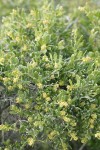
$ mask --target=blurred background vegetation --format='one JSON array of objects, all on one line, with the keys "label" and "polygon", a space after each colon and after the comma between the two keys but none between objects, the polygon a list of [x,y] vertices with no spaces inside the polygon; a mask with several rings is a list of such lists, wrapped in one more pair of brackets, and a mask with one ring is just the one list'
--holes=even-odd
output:
[{"label": "blurred background vegetation", "polygon": [[[12,10],[13,9],[20,8],[24,8],[28,11],[34,7],[34,6],[39,5],[41,6],[41,2],[42,3],[47,0],[0,0],[0,19],[1,21],[2,17],[9,15],[9,14]],[[66,12],[70,12],[71,13],[76,11],[78,7],[79,6],[83,6],[86,2],[91,3],[89,4],[93,6],[91,7],[99,7],[100,5],[100,0],[54,0],[55,5],[59,4],[61,5],[65,8]]]}]

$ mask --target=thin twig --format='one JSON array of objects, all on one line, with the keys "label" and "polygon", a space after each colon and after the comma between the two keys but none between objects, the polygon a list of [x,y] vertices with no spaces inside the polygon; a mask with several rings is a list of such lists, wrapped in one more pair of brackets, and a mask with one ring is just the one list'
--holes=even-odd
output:
[{"label": "thin twig", "polygon": [[86,145],[86,143],[82,144],[82,145],[79,149],[79,150],[83,150],[83,149]]}]

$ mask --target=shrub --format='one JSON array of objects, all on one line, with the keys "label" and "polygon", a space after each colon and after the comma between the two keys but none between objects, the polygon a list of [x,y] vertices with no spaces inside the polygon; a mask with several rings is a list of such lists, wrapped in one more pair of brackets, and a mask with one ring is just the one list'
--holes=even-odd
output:
[{"label": "shrub", "polygon": [[[3,16],[5,16],[9,15],[12,10],[18,8],[23,8],[27,10],[28,12],[29,10],[29,9],[38,4],[36,1],[37,0],[26,0],[28,1],[24,0],[16,0],[18,1],[14,0],[0,0],[0,11],[1,9],[0,14],[0,22],[1,24],[1,20]],[[40,0],[39,3],[41,2]]]},{"label": "shrub", "polygon": [[[70,148],[77,149],[82,143],[86,144],[90,141],[92,137],[100,139],[100,122],[99,115],[100,111],[99,107],[100,93],[100,63],[98,35],[99,25],[99,17],[100,13],[99,10],[91,10],[88,6],[79,8],[78,13],[78,21],[73,22],[73,20],[67,21],[63,8],[60,5],[54,8],[52,3],[46,3],[40,8],[36,8],[28,14],[23,10],[14,10],[9,17],[4,18],[0,38],[0,81],[5,87],[7,96],[14,98],[10,100],[9,113],[15,117],[17,117],[16,121],[12,122],[3,121],[3,122],[0,126],[0,130],[4,133],[12,131],[14,133],[18,132],[20,135],[18,140],[14,141],[9,138],[9,140],[3,140],[4,147],[10,149],[24,149],[28,146],[33,147],[38,143],[43,143],[43,149],[61,149],[65,150]],[[86,42],[85,39],[88,32],[88,36]],[[80,18],[83,14],[84,18]],[[86,29],[85,34],[83,29]]]}]

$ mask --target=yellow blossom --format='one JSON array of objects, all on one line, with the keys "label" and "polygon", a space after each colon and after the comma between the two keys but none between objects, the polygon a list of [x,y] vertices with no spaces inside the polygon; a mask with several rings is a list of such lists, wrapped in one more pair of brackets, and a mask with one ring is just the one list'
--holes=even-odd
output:
[{"label": "yellow blossom", "polygon": [[13,90],[13,86],[8,86],[8,90],[11,91]]},{"label": "yellow blossom", "polygon": [[39,89],[42,89],[43,87],[44,86],[40,83],[37,84],[37,85]]},{"label": "yellow blossom", "polygon": [[25,43],[24,46],[22,48],[23,51],[26,51],[27,49],[27,45]]},{"label": "yellow blossom", "polygon": [[100,139],[100,132],[97,132],[95,135],[96,138]]},{"label": "yellow blossom", "polygon": [[34,15],[32,16],[36,15],[36,12],[32,10],[30,11],[30,15]]},{"label": "yellow blossom", "polygon": [[55,62],[54,67],[56,70],[59,66],[58,63]]},{"label": "yellow blossom", "polygon": [[14,78],[13,80],[13,84],[14,83],[18,82],[18,78]]},{"label": "yellow blossom", "polygon": [[61,40],[58,44],[58,48],[60,49],[64,49],[64,40]]},{"label": "yellow blossom", "polygon": [[85,7],[83,7],[79,6],[78,8],[80,11],[84,11],[85,9]]},{"label": "yellow blossom", "polygon": [[94,119],[90,119],[89,122],[92,124],[94,124]]},{"label": "yellow blossom", "polygon": [[71,98],[68,98],[67,102],[69,103],[67,104],[71,104],[72,102]]},{"label": "yellow blossom", "polygon": [[82,60],[84,62],[90,62],[91,61],[91,57],[87,56],[85,57],[83,57]]},{"label": "yellow blossom", "polygon": [[58,90],[59,84],[55,84],[53,88],[56,92],[57,88]]},{"label": "yellow blossom", "polygon": [[77,135],[76,137],[75,135],[73,138],[74,141],[77,141],[78,139]]},{"label": "yellow blossom", "polygon": [[48,63],[44,66],[46,66],[46,68],[50,68],[50,64]]},{"label": "yellow blossom", "polygon": [[61,142],[63,150],[68,150],[68,147],[66,143],[62,142]]},{"label": "yellow blossom", "polygon": [[32,117],[28,117],[28,122],[31,122],[29,123],[33,122],[33,118]]},{"label": "yellow blossom", "polygon": [[7,131],[8,131],[12,128],[7,126],[8,125],[1,124],[0,126],[0,130]]},{"label": "yellow blossom", "polygon": [[59,6],[59,10],[62,11],[63,10],[63,6]]},{"label": "yellow blossom", "polygon": [[46,44],[43,44],[41,47],[42,52],[43,51],[46,50]]},{"label": "yellow blossom", "polygon": [[74,121],[72,121],[71,120],[70,125],[74,127],[75,126],[78,124]]},{"label": "yellow blossom", "polygon": [[72,91],[74,88],[74,86],[72,85],[68,85],[67,88],[68,90]]},{"label": "yellow blossom", "polygon": [[60,111],[60,115],[64,116],[66,113],[65,111]]},{"label": "yellow blossom", "polygon": [[48,26],[46,24],[44,27],[44,31],[48,31]]},{"label": "yellow blossom", "polygon": [[27,28],[30,28],[34,25],[30,23],[29,23],[25,26],[27,26]]},{"label": "yellow blossom", "polygon": [[95,113],[90,116],[94,119],[97,119],[97,114]]},{"label": "yellow blossom", "polygon": [[49,139],[53,139],[57,133],[57,131],[53,130],[55,131],[53,131],[48,135]]},{"label": "yellow blossom", "polygon": [[4,83],[8,82],[9,80],[10,79],[6,77],[4,78],[3,79]]},{"label": "yellow blossom", "polygon": [[8,32],[7,35],[10,37],[12,37],[12,32]]},{"label": "yellow blossom", "polygon": [[34,143],[35,142],[33,138],[28,138],[27,141],[28,145],[32,146]]},{"label": "yellow blossom", "polygon": [[60,79],[59,84],[61,86],[65,85],[64,84],[64,81],[61,81]]},{"label": "yellow blossom", "polygon": [[85,104],[85,102],[81,102],[80,105],[80,106],[84,106]]},{"label": "yellow blossom", "polygon": [[50,60],[48,58],[45,54],[43,57],[43,60],[48,61]]},{"label": "yellow blossom", "polygon": [[40,126],[38,125],[42,122],[40,121],[35,121],[34,124],[35,127]]},{"label": "yellow blossom", "polygon": [[45,109],[45,112],[48,112],[49,110],[49,108],[47,106]]},{"label": "yellow blossom", "polygon": [[18,42],[20,42],[20,38],[18,37],[17,37],[14,39]]},{"label": "yellow blossom", "polygon": [[93,109],[97,108],[96,107],[96,104],[92,104],[89,106]]},{"label": "yellow blossom", "polygon": [[73,140],[76,141],[78,140],[78,138],[75,133],[71,133],[70,135]]},{"label": "yellow blossom", "polygon": [[69,121],[70,123],[70,118],[69,118],[65,116],[62,117],[64,121],[68,123]]},{"label": "yellow blossom", "polygon": [[12,75],[18,77],[22,74],[21,73],[18,69],[16,69],[12,71]]},{"label": "yellow blossom", "polygon": [[86,143],[87,141],[87,137],[86,139],[85,137],[81,139],[81,141],[82,143]]},{"label": "yellow blossom", "polygon": [[5,148],[4,150],[11,150],[9,148]]},{"label": "yellow blossom", "polygon": [[40,41],[41,37],[42,36],[36,36],[35,39],[35,41]]},{"label": "yellow blossom", "polygon": [[43,20],[43,24],[46,25],[50,22],[47,20]]},{"label": "yellow blossom", "polygon": [[25,104],[25,108],[28,109],[30,108],[30,105],[29,104]]},{"label": "yellow blossom", "polygon": [[0,130],[2,130],[6,128],[6,126],[2,124],[0,126]]},{"label": "yellow blossom", "polygon": [[2,58],[4,57],[0,58],[0,64],[2,65],[4,62],[4,58]]},{"label": "yellow blossom", "polygon": [[58,103],[60,107],[67,107],[68,105],[68,103],[64,101],[59,101]]},{"label": "yellow blossom", "polygon": [[17,13],[17,12],[14,8],[12,11],[13,16],[14,15],[18,14]]},{"label": "yellow blossom", "polygon": [[55,78],[54,74],[52,74],[50,78],[53,79]]},{"label": "yellow blossom", "polygon": [[48,101],[52,100],[49,98],[51,97],[49,97],[44,98]]},{"label": "yellow blossom", "polygon": [[29,66],[28,67],[36,68],[35,67],[37,66],[37,62],[33,61],[27,65]]},{"label": "yellow blossom", "polygon": [[22,89],[23,86],[20,84],[18,84],[18,88],[21,89]]},{"label": "yellow blossom", "polygon": [[93,129],[94,127],[94,125],[90,124],[90,128]]},{"label": "yellow blossom", "polygon": [[42,125],[43,127],[44,123],[43,121],[35,121],[34,124],[35,127],[41,126]]},{"label": "yellow blossom", "polygon": [[22,101],[22,99],[18,97],[16,99],[16,103],[21,103]]},{"label": "yellow blossom", "polygon": [[47,95],[44,91],[43,96],[44,99],[45,97],[46,99]]}]

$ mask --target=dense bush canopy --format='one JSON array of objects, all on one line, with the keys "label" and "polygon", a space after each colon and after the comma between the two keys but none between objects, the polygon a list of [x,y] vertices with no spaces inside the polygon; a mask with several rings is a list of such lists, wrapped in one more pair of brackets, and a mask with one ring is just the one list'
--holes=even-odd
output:
[{"label": "dense bush canopy", "polygon": [[78,149],[83,144],[88,144],[93,139],[100,139],[100,47],[99,42],[100,10],[96,9],[92,10],[88,5],[79,8],[74,16],[70,16],[66,14],[62,6],[58,6],[54,7],[53,3],[46,3],[41,7],[36,7],[28,13],[24,10],[16,9],[18,10],[13,10],[10,16],[3,18],[0,37],[0,82],[3,87],[1,94],[3,90],[4,95],[1,101],[1,103],[7,102],[5,97],[9,97],[10,102],[8,111],[10,116],[12,116],[17,119],[10,121],[6,121],[4,116],[3,118],[3,122],[0,126],[0,129],[4,135],[12,133],[18,134],[20,136],[15,140],[10,138],[8,139],[2,139],[3,146],[1,146],[1,149],[18,150],[18,149],[23,150],[29,146],[34,148],[37,143],[42,144],[43,150],[46,149],[63,150]]}]

